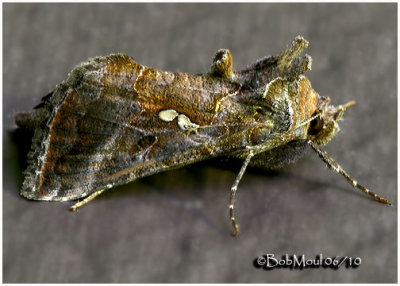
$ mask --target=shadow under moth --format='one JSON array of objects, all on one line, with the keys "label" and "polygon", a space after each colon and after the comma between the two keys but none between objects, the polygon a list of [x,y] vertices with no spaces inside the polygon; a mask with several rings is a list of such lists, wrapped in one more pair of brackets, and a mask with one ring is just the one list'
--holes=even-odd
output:
[{"label": "shadow under moth", "polygon": [[330,168],[341,174],[351,185],[385,205],[390,202],[371,192],[349,176],[320,146],[328,143],[339,130],[338,122],[347,108],[356,102],[336,106],[330,105],[330,98],[321,96],[313,90],[304,73],[311,69],[311,56],[299,56],[309,43],[299,35],[281,55],[262,58],[249,67],[239,71],[233,71],[231,52],[223,48],[215,54],[210,72],[200,75],[162,71],[138,64],[129,55],[117,54],[94,58],[82,63],[71,71],[66,81],[62,82],[31,111],[15,114],[15,122],[19,127],[33,130],[34,134],[21,194],[30,200],[63,201],[83,199],[72,206],[70,210],[75,210],[108,189],[153,174],[219,156],[229,156],[243,159],[243,164],[231,188],[229,210],[234,236],[238,235],[239,229],[234,216],[235,196],[239,182],[249,164],[269,168],[277,168],[294,161],[310,146]]}]

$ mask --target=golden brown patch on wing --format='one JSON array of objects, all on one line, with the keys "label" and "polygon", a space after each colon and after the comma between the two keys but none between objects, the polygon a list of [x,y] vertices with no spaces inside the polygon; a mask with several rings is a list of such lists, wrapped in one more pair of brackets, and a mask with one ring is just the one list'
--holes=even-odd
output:
[{"label": "golden brown patch on wing", "polygon": [[299,111],[294,113],[297,115],[295,119],[296,124],[299,124],[311,118],[311,117],[316,110],[317,106],[317,99],[318,95],[313,89],[310,82],[306,77],[302,77],[299,81],[298,101],[300,101],[296,104]]}]

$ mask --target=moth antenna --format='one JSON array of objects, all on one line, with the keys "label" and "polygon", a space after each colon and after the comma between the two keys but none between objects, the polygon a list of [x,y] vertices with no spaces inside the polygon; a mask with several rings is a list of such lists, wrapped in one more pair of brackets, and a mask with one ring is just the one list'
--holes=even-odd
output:
[{"label": "moth antenna", "polygon": [[230,203],[229,208],[230,218],[234,230],[233,234],[236,238],[237,237],[239,232],[239,227],[237,223],[236,222],[234,215],[234,210],[235,198],[237,190],[238,185],[249,163],[251,159],[254,155],[253,151],[250,151],[245,160],[236,178],[234,183],[231,188],[230,197]]},{"label": "moth antenna", "polygon": [[321,115],[321,113],[319,113],[314,116],[310,118],[309,119],[302,122],[295,127],[295,129],[299,128],[304,125],[305,125],[310,122],[314,119]]},{"label": "moth antenna", "polygon": [[385,199],[370,191],[368,189],[361,185],[355,180],[348,175],[337,162],[335,162],[333,158],[332,158],[316,144],[310,140],[308,142],[311,147],[315,150],[321,159],[326,163],[328,167],[334,170],[343,176],[353,187],[358,189],[370,196],[377,201],[386,204],[390,206],[392,204],[386,199]]},{"label": "moth antenna", "polygon": [[356,105],[356,101],[352,100],[353,101],[350,101],[343,105],[340,105],[339,108],[347,109],[349,107]]},{"label": "moth antenna", "polygon": [[[228,127],[238,127],[242,126],[245,127],[249,127],[264,126],[264,124],[260,123],[256,123],[252,124],[229,124],[221,125],[223,124],[207,125],[199,126],[194,129],[199,130],[205,130],[218,127],[223,127],[221,126]],[[169,130],[171,131],[159,132],[154,132],[150,134],[154,136],[158,136],[165,135],[175,133],[183,133],[188,131],[186,130]]]},{"label": "moth antenna", "polygon": [[334,118],[335,118],[336,121],[340,120],[343,116],[343,115],[347,108],[352,106],[356,105],[356,103],[353,99],[353,101],[347,102],[346,104],[340,105],[337,107],[337,111]]}]

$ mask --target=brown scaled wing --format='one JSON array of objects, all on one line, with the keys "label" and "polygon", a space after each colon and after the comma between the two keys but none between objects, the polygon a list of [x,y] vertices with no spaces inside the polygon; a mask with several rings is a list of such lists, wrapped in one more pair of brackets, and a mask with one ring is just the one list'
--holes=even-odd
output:
[{"label": "brown scaled wing", "polygon": [[[29,199],[63,201],[85,197],[98,190],[118,185],[165,170],[189,164],[201,160],[243,150],[247,142],[238,139],[246,137],[247,128],[243,126],[222,126],[213,124],[217,101],[237,91],[239,85],[222,79],[217,79],[206,76],[164,72],[142,66],[133,61],[131,57],[117,54],[93,59],[77,67],[70,73],[68,80],[57,86],[51,95],[45,97],[30,115],[30,122],[36,126],[31,150],[28,156],[28,166],[21,194]],[[169,122],[160,120],[159,111],[173,109],[179,114],[185,114],[191,122],[200,126],[194,130],[184,130],[177,125],[177,118]],[[232,141],[232,136],[238,138]]]}]

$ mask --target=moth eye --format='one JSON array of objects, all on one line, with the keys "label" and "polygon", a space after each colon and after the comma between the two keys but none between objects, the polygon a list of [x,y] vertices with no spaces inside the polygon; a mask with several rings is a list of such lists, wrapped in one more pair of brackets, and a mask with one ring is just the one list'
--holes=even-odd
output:
[{"label": "moth eye", "polygon": [[311,135],[314,135],[320,132],[322,129],[324,125],[324,120],[319,116],[312,120],[310,124],[308,133]]}]

